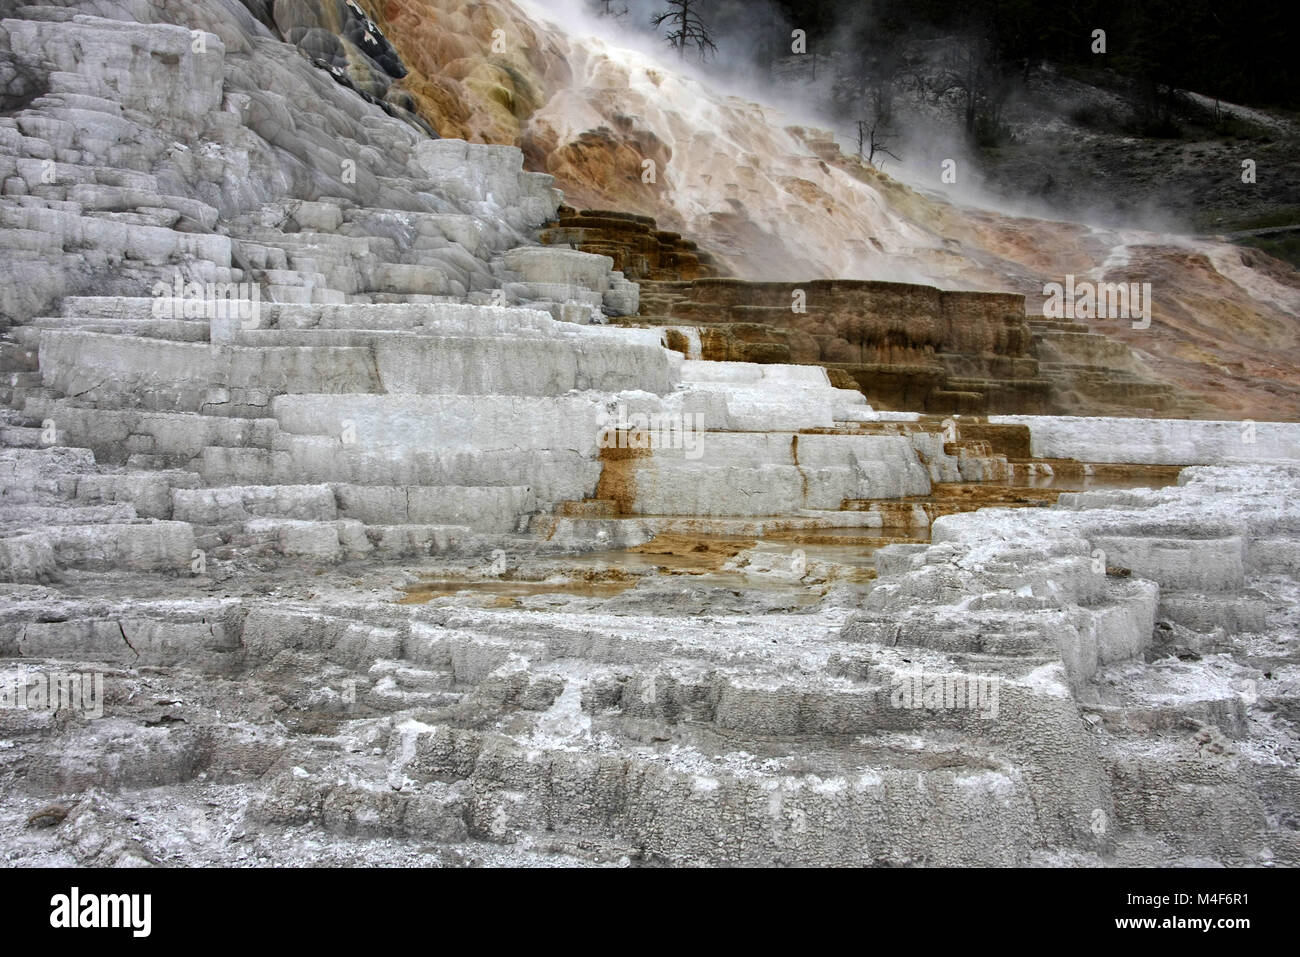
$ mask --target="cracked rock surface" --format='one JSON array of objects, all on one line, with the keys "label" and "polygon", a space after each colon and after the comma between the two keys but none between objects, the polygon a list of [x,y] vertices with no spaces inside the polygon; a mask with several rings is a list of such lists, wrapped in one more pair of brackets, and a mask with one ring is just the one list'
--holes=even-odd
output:
[{"label": "cracked rock surface", "polygon": [[[1130,442],[1107,442],[1106,421],[1023,416],[993,423],[878,411],[818,366],[702,361],[698,345],[669,350],[666,330],[605,325],[603,316],[636,308],[637,292],[607,257],[534,244],[562,200],[547,175],[525,172],[520,150],[431,137],[390,94],[401,65],[387,45],[360,59],[370,28],[351,3],[331,23],[277,3],[300,44],[277,41],[234,2],[90,2],[17,6],[0,21],[0,315],[0,842],[9,863],[163,865],[1280,864],[1297,863],[1297,575],[1300,571],[1300,426],[1264,422],[1252,447],[1224,425],[1127,420]],[[319,24],[348,33],[352,46],[332,46]],[[234,286],[219,307],[207,284]]]}]

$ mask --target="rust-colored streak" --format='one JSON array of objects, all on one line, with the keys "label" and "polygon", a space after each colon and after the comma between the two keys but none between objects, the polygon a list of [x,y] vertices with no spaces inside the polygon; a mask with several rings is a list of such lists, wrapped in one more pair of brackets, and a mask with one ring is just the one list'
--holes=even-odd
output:
[{"label": "rust-colored streak", "polygon": [[599,450],[602,470],[597,486],[595,499],[614,502],[618,515],[632,514],[637,492],[636,473],[638,460],[649,458],[653,452],[644,438],[633,430],[616,430],[611,433],[610,440]]}]

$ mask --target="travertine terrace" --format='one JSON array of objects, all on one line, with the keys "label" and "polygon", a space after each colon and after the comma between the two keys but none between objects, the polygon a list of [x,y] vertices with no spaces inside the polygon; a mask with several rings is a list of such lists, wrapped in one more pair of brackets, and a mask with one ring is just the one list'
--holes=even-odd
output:
[{"label": "travertine terrace", "polygon": [[[1021,296],[810,280],[806,317],[789,314],[790,284],[740,285],[682,237],[638,220],[562,208],[563,194],[514,147],[437,138],[396,86],[355,68],[357,37],[277,36],[239,2],[103,2],[21,5],[0,20],[0,247],[4,423],[0,430],[0,845],[15,864],[140,864],[1295,864],[1299,858],[1296,705],[1300,577],[1300,425],[1157,418],[1178,396],[1138,364],[1088,380],[1090,357],[1133,354],[1088,330],[1029,323]],[[55,709],[29,692],[73,675],[103,692]],[[1125,421],[1041,413],[1091,411],[1130,384]],[[356,5],[337,5],[333,30],[367,22]],[[406,69],[385,39],[380,74]],[[598,243],[619,257],[562,247]]]},{"label": "travertine terrace", "polygon": [[1134,349],[1081,323],[1027,316],[1024,295],[958,291],[894,282],[808,279],[800,282],[754,282],[733,278],[714,256],[678,234],[657,229],[653,218],[607,211],[564,208],[538,233],[542,243],[610,257],[621,272],[639,282],[639,311],[613,318],[618,325],[668,328],[665,344],[689,357],[763,364],[815,364],[826,368],[834,384],[863,392],[871,401],[893,409],[942,413],[1076,412],[1173,415],[1199,411],[1204,403],[1155,377]]}]

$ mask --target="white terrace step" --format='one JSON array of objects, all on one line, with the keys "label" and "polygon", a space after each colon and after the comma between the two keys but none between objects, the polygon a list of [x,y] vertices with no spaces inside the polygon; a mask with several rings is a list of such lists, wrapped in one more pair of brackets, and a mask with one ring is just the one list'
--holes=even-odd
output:
[{"label": "white terrace step", "polygon": [[482,486],[371,486],[338,483],[334,488],[340,517],[357,519],[367,525],[456,525],[470,527],[480,532],[521,532],[527,525],[528,516],[537,509],[538,503],[531,487],[506,485]]},{"label": "white terrace step", "polygon": [[[794,384],[782,389],[756,388],[725,383],[691,383],[685,394],[692,397],[720,396],[726,408],[725,417],[718,419],[708,416],[703,420],[708,427],[722,430],[763,432],[808,429],[831,429],[838,422],[869,419],[870,409],[865,404],[851,405],[836,394],[839,390]],[[863,394],[854,392],[859,400]],[[687,405],[692,404],[690,399],[685,399]]]},{"label": "white terrace step", "polygon": [[1156,582],[1161,588],[1207,594],[1224,593],[1229,596],[1240,594],[1245,588],[1245,560],[1246,544],[1240,536],[1205,538],[1185,537],[1163,530],[1154,535],[1100,534],[1085,520],[1082,524],[1093,546],[1104,553],[1108,563],[1128,569],[1135,576]]},{"label": "white terrace step", "polygon": [[[231,299],[205,308],[206,312],[239,320],[231,326],[255,325],[256,329],[311,329],[421,331],[433,335],[480,337],[523,337],[530,338],[601,339],[652,346],[663,346],[665,332],[658,329],[629,329],[601,326],[580,326],[555,320],[543,310],[442,301],[415,303],[284,303]],[[148,297],[66,297],[62,305],[63,316],[80,320],[153,321],[159,300]],[[206,323],[207,319],[185,320]]]},{"label": "white terrace step", "polygon": [[229,224],[234,240],[256,265],[262,268],[284,268],[288,256],[314,251],[326,259],[366,258],[385,255],[394,256],[399,254],[401,247],[397,241],[384,234],[365,235],[354,232],[347,234],[315,229],[306,229],[285,231],[284,226],[248,225],[235,221]]},{"label": "white terrace step", "polygon": [[64,213],[81,215],[82,211],[79,205],[60,198],[55,198],[53,194],[49,195],[20,195],[4,194],[5,201],[21,207],[47,208]]},{"label": "white terrace step", "polygon": [[0,505],[0,525],[6,526],[6,535],[40,530],[49,526],[116,523],[130,523],[140,518],[134,507],[127,503],[108,505]]},{"label": "white terrace step", "polygon": [[198,468],[208,486],[247,484],[282,485],[306,482],[374,486],[497,486],[530,488],[539,504],[581,499],[593,496],[602,469],[599,460],[565,448],[522,451],[513,448],[441,450],[418,446],[360,448],[317,436],[295,436],[284,450],[205,447]]},{"label": "white terrace step", "polygon": [[46,431],[38,427],[27,427],[8,425],[1,425],[0,430],[0,446],[7,448],[26,449],[37,449],[49,444],[46,440]]},{"label": "white terrace step", "polygon": [[[211,338],[214,344],[257,347],[365,347],[387,352],[405,343],[421,350],[438,349],[452,355],[471,355],[483,349],[499,349],[503,363],[511,361],[527,340],[540,360],[552,357],[551,372],[555,363],[574,366],[574,388],[584,389],[585,376],[595,371],[599,357],[617,357],[620,351],[629,349],[658,361],[654,365],[668,367],[670,383],[675,382],[676,354],[661,355],[664,346],[655,330],[638,330],[631,336],[622,330],[596,326],[585,327],[544,319],[548,325],[541,325],[542,316],[534,314],[539,324],[533,327],[514,325],[513,317],[474,316],[442,320],[406,329],[380,328],[244,328],[253,321],[232,315],[211,320]],[[445,393],[480,394],[478,389],[457,389],[452,382]],[[517,389],[500,389],[496,394],[520,394]],[[393,391],[408,392],[413,390],[397,387]]]},{"label": "white terrace step", "polygon": [[[643,515],[770,516],[786,514],[793,509],[834,510],[845,500],[860,497],[859,493],[869,489],[873,498],[899,498],[899,479],[888,474],[883,482],[872,482],[868,476],[851,467],[801,469],[790,466],[769,465],[755,468],[728,466],[709,469],[674,469],[652,468],[638,469],[634,477],[635,490],[622,505],[627,512]],[[909,491],[902,494],[921,494]]]},{"label": "white terrace step", "polygon": [[178,599],[151,601],[120,600],[107,613],[101,600],[86,602],[66,599],[60,621],[32,621],[39,598],[25,608],[16,601],[13,607],[20,613],[11,615],[0,626],[0,643],[24,657],[111,663],[129,668],[143,666],[192,668],[201,673],[232,673],[245,656],[237,628],[228,619],[233,600],[188,595]]},{"label": "white terrace step", "polygon": [[76,500],[87,502],[128,502],[142,518],[172,519],[172,495],[175,490],[196,488],[202,483],[198,473],[176,470],[159,470],[148,472],[103,472],[78,478],[75,493]]},{"label": "white terrace step", "polygon": [[343,303],[347,301],[347,294],[339,289],[316,286],[309,287],[292,286],[288,287],[268,286],[267,291],[268,297],[286,302],[333,304]]},{"label": "white terrace step", "polygon": [[762,538],[779,533],[856,530],[864,532],[883,528],[883,519],[879,513],[860,511],[828,511],[806,510],[801,514],[775,517],[763,516],[730,516],[654,515],[591,517],[553,514],[533,515],[528,526],[529,532],[556,546],[578,549],[635,547],[661,535],[680,535],[694,537],[726,536],[740,538]]},{"label": "white terrace step", "polygon": [[0,539],[0,581],[45,581],[55,576],[58,569],[68,567],[99,571],[143,571],[185,573],[189,571],[195,545],[193,530],[188,523],[164,521],[145,523],[108,523],[89,525],[55,525],[13,537]]},{"label": "white terrace step", "polygon": [[[374,272],[382,263],[402,261],[404,255],[394,242],[381,238],[339,236],[324,234],[280,234],[270,230],[254,230],[257,242],[237,241],[235,257],[260,275],[265,272],[273,276],[292,272],[317,274],[317,285],[332,287],[348,294],[356,294],[370,287]],[[292,285],[298,281],[290,279],[281,284]],[[263,281],[280,282],[275,277]]]},{"label": "white terrace step", "polygon": [[1139,657],[1151,642],[1159,591],[1150,581],[1100,580],[1098,593],[1087,605],[1073,608],[1046,608],[1026,613],[1026,608],[991,608],[970,600],[967,607],[912,603],[907,607],[862,611],[851,617],[843,632],[845,640],[924,648],[957,655],[975,652],[1009,656],[1060,656],[1074,688],[1089,682],[1100,665]]},{"label": "white terrace step", "polygon": [[288,254],[282,245],[256,242],[242,237],[232,239],[232,257],[250,269],[289,269]]},{"label": "white terrace step", "polygon": [[552,301],[558,303],[574,301],[593,307],[601,307],[604,302],[604,293],[589,290],[582,286],[556,283],[525,283],[509,282],[502,287],[510,300],[516,302]]},{"label": "white terrace step", "polygon": [[256,518],[244,524],[241,535],[236,539],[238,549],[263,547],[280,556],[302,558],[329,563],[372,557],[397,557],[438,554],[471,546],[475,540],[474,533],[464,526],[444,525],[393,525],[365,527],[358,521],[345,519],[329,522],[300,521],[288,519]]},{"label": "white terrace step", "polygon": [[[1274,789],[1259,786],[1282,767],[1269,759],[1252,761],[1224,760],[1212,751],[1202,750],[1201,740],[1213,746],[1214,740],[1188,734],[1186,720],[1174,733],[1143,735],[1140,751],[1135,754],[1133,742],[1118,736],[1102,738],[1101,755],[1110,771],[1110,788],[1116,812],[1114,821],[1123,832],[1139,835],[1173,860],[1192,861],[1213,860],[1250,867],[1271,860],[1278,847],[1289,863],[1296,859],[1295,831],[1285,825],[1271,826],[1261,797]],[[1294,775],[1274,794],[1287,795],[1276,808],[1284,822],[1294,813]],[[1148,859],[1149,850],[1142,848],[1133,860]],[[1153,793],[1168,796],[1153,801]],[[1214,708],[1201,708],[1202,715]]]},{"label": "white terrace step", "polygon": [[208,342],[210,333],[207,319],[90,319],[66,316],[34,317],[27,326],[36,329],[71,330],[116,335],[139,336],[183,342]]},{"label": "white terrace step", "polygon": [[866,468],[877,462],[905,468],[911,473],[906,483],[921,490],[904,494],[929,494],[928,481],[917,457],[911,435],[866,434],[775,431],[751,432],[709,431],[698,435],[699,448],[694,450],[672,443],[658,444],[646,455],[633,457],[638,462],[653,463],[656,467],[704,470],[741,466],[759,468],[770,464],[813,470],[821,468],[854,466]]},{"label": "white terrace step", "polygon": [[276,202],[267,203],[240,219],[251,219],[265,228],[287,228],[294,232],[315,230],[333,234],[344,221],[343,206],[352,202],[344,199],[333,200],[323,199],[316,201],[287,199]]},{"label": "white terrace step", "polygon": [[519,530],[537,504],[530,488],[515,486],[373,486],[322,483],[317,485],[251,486],[175,489],[172,494],[174,519],[204,526],[241,525],[259,517],[320,522],[354,519],[368,526],[389,525],[451,525],[471,527],[480,532],[510,532]]},{"label": "white terrace step", "polygon": [[524,246],[509,250],[503,256],[507,269],[520,275],[526,284],[553,284],[578,286],[601,294],[608,290],[614,262],[612,258],[573,250],[542,246]]},{"label": "white terrace step", "polygon": [[[680,744],[645,745],[604,732],[579,749],[561,744],[542,727],[531,737],[411,722],[394,732],[393,750],[401,774],[418,782],[458,780],[469,798],[470,827],[515,842],[530,834],[583,834],[616,838],[658,859],[679,863],[761,864],[783,859],[812,844],[818,860],[841,865],[868,866],[889,860],[955,865],[992,861],[1008,865],[1023,861],[1033,848],[1060,839],[1046,828],[1031,787],[1012,760],[973,738],[958,738],[938,753],[954,758],[921,765],[908,756],[905,742],[851,740],[810,754],[781,751],[781,743],[715,755],[704,748]],[[1069,791],[1074,802],[1094,806],[1100,802],[1081,779]],[[834,822],[834,826],[805,829],[804,822]],[[611,801],[611,781],[624,782]],[[939,823],[937,827],[917,827],[920,820]]]},{"label": "white terrace step", "polygon": [[52,542],[56,559],[60,565],[108,570],[146,570],[188,572],[194,546],[193,532],[189,524],[171,521],[153,521],[145,523],[110,524],[87,527],[51,527],[43,532],[33,534],[48,536]]},{"label": "white terrace step", "polygon": [[60,117],[60,111],[75,112],[79,114],[90,113],[107,113],[117,117],[122,115],[122,104],[112,99],[84,93],[68,91],[59,91],[45,94],[33,101],[31,107],[40,108],[41,112]]},{"label": "white terrace step", "polygon": [[51,495],[69,498],[74,497],[77,479],[96,472],[95,456],[87,449],[51,447],[37,449],[15,448],[0,448],[0,497],[7,501],[23,503],[36,501],[37,495]]},{"label": "white terrace step", "polygon": [[681,381],[697,393],[719,393],[725,395],[731,421],[725,428],[760,431],[789,428],[830,428],[837,422],[875,421],[879,418],[860,391],[834,388],[825,369],[820,366],[718,362],[688,359],[682,362]]},{"label": "white terrace step", "polygon": [[385,292],[464,295],[469,286],[479,288],[493,284],[487,264],[461,246],[439,236],[415,237],[402,244],[383,235],[366,236],[303,232],[285,234],[257,227],[245,231],[236,252],[256,270],[305,269],[322,274],[321,280],[351,294],[369,290]]},{"label": "white terrace step", "polygon": [[279,518],[304,521],[331,522],[339,518],[334,491],[329,485],[309,485],[200,487],[172,490],[172,513],[175,520],[206,526],[241,525],[255,518]]},{"label": "white terrace step", "polygon": [[67,401],[30,400],[23,411],[33,419],[54,424],[57,444],[92,449],[100,462],[120,461],[130,453],[143,452],[195,459],[209,446],[271,448],[279,427],[274,419],[208,415],[184,412],[157,412],[85,408]]},{"label": "white terrace step", "polygon": [[175,488],[194,488],[200,484],[200,477],[193,472],[175,471],[136,472],[100,471],[90,450],[55,446],[37,449],[0,449],[0,502],[13,505],[53,505],[73,502],[86,505],[128,504],[140,515],[147,518],[170,519],[172,510],[171,491]]},{"label": "white terrace step", "polygon": [[594,459],[597,453],[604,405],[602,396],[588,394],[551,396],[435,394],[336,395],[304,394],[277,396],[271,403],[272,414],[282,430],[292,436],[321,437],[363,450],[407,450],[444,454],[490,450],[512,451],[521,455],[545,449],[566,449]]},{"label": "white terrace step", "polygon": [[[461,323],[467,332],[499,328],[503,331],[512,331],[517,327],[540,330],[554,325],[548,315],[539,311],[506,307],[477,306],[463,303],[401,304],[378,304],[360,303],[328,304],[274,303],[263,299],[257,302],[259,328],[405,329],[450,322]],[[152,297],[74,297],[65,297],[62,304],[62,315],[81,318],[144,319],[154,318],[159,301]],[[236,313],[248,311],[251,302],[246,299],[232,299],[222,308]]]},{"label": "white terrace step", "polygon": [[122,321],[144,321],[159,319],[160,298],[151,296],[130,297],[118,296],[70,296],[64,298],[61,305],[61,314],[70,319],[108,319]]},{"label": "white terrace step", "polygon": [[1122,428],[1116,428],[1116,419],[1099,417],[1000,415],[988,417],[989,423],[1026,425],[1030,428],[1032,454],[1040,458],[1072,458],[1079,461],[1185,465],[1254,461],[1300,461],[1300,423],[1270,422],[1248,423],[1229,421],[1124,418]]},{"label": "white terrace step", "polygon": [[[158,191],[157,178],[152,174],[121,168],[54,162],[54,176],[58,184],[97,184],[147,192]],[[0,181],[15,177],[21,178],[29,191],[34,192],[40,187],[48,186],[49,171],[44,159],[0,154]]]},{"label": "white terrace step", "polygon": [[0,248],[7,263],[24,262],[44,265],[57,260],[64,248],[57,237],[38,230],[5,228],[0,224]]},{"label": "white terrace step", "polygon": [[1086,689],[1081,702],[1085,714],[1097,715],[1110,733],[1122,736],[1149,735],[1155,732],[1184,730],[1197,724],[1217,726],[1229,738],[1243,738],[1247,732],[1247,711],[1240,680],[1235,687],[1230,674],[1193,665],[1169,656],[1150,663],[1123,662],[1107,667],[1101,680]]},{"label": "white terrace step", "polygon": [[824,367],[815,365],[769,364],[699,360],[685,360],[682,366],[682,382],[697,383],[711,382],[741,384],[768,384],[775,388],[780,385],[803,384],[831,388],[828,372]]},{"label": "white terrace step", "polygon": [[157,226],[129,224],[94,216],[85,216],[53,209],[2,204],[0,208],[0,236],[6,236],[5,245],[10,245],[7,238],[11,232],[34,232],[45,236],[44,246],[51,249],[100,248],[110,249],[122,259],[162,265],[195,259],[230,266],[230,241],[228,237],[213,233],[190,233]]},{"label": "white terrace step", "polygon": [[382,701],[389,703],[394,710],[403,710],[415,707],[444,707],[463,699],[464,692],[450,690],[454,687],[454,674],[449,670],[416,667],[404,660],[382,659],[375,662],[368,670],[367,677],[376,683],[366,692],[366,704]]},{"label": "white terrace step", "polygon": [[[203,228],[203,224],[191,219],[175,205],[187,205],[182,197],[158,197],[158,204],[131,205],[119,210],[112,201],[102,201],[87,207],[74,200],[74,196],[86,197],[89,190],[99,190],[105,187],[88,185],[66,190],[68,211],[74,211],[84,216],[105,219],[126,224],[166,228],[181,227],[182,231],[194,226]],[[41,196],[47,201],[36,205],[45,205],[54,208],[62,208],[56,200],[48,198],[59,194],[55,192]],[[27,200],[36,197],[23,197]]]},{"label": "white terrace step", "polygon": [[218,210],[210,205],[191,198],[161,194],[154,190],[86,183],[71,186],[67,191],[67,199],[78,204],[85,210],[123,211],[137,209],[160,208],[174,210],[204,230],[211,230],[217,222]]},{"label": "white terrace step", "polygon": [[74,331],[41,330],[40,366],[45,384],[58,392],[107,406],[196,411],[223,404],[231,414],[240,415],[265,406],[269,397],[282,394],[437,393],[555,396],[586,388],[611,393],[634,389],[663,394],[673,387],[680,358],[656,345],[601,335],[575,340],[523,340],[515,338],[377,336],[365,346],[226,346],[218,350],[203,344]]},{"label": "white terrace step", "polygon": [[[891,649],[850,653],[840,666],[858,680],[844,682],[843,675],[809,670],[795,678],[785,669],[758,664],[740,675],[724,667],[683,669],[676,660],[644,661],[633,676],[616,666],[583,676],[595,693],[584,699],[585,710],[602,719],[655,719],[662,728],[685,722],[742,736],[869,735],[895,733],[970,735],[990,746],[996,740],[989,732],[989,721],[1007,710],[1025,724],[1051,723],[1062,717],[1070,719],[1071,702],[1051,693],[1044,685],[1061,672],[1045,659],[1000,659],[994,656],[974,656],[959,663],[943,655],[919,655]],[[961,685],[963,707],[924,707],[925,673],[944,678],[953,693]],[[611,689],[606,675],[624,685],[618,691]],[[968,687],[974,700],[966,702]],[[913,691],[920,700],[911,705]]]},{"label": "white terrace step", "polygon": [[499,246],[502,241],[498,236],[498,230],[493,223],[471,215],[456,213],[438,213],[365,207],[345,210],[344,216],[349,225],[377,236],[400,235],[404,240],[409,236],[411,245],[416,247],[421,239],[438,239],[457,244],[477,259],[486,259],[493,246]]},{"label": "white terrace step", "polygon": [[930,493],[930,479],[908,437],[774,433],[739,433],[707,432],[693,436],[694,447],[662,447],[607,464],[606,480],[621,491],[623,511],[636,514],[725,516],[782,515],[802,509],[835,510],[848,498],[886,499]]},{"label": "white terrace step", "polygon": [[45,384],[63,394],[107,406],[196,412],[208,407],[240,415],[266,405],[272,394],[318,392],[323,388],[345,393],[380,392],[385,390],[371,350],[363,348],[287,347],[262,349],[234,347],[219,350],[203,344],[70,331],[42,330],[40,342],[40,364]]}]

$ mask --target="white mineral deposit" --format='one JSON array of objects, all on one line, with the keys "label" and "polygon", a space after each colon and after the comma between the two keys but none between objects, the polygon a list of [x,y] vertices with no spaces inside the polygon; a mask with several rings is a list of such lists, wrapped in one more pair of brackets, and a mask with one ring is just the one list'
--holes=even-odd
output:
[{"label": "white mineral deposit", "polygon": [[[1300,863],[1300,356],[1293,352],[1300,290],[1294,265],[1223,239],[984,207],[907,166],[882,171],[787,101],[757,102],[672,51],[550,20],[538,4],[336,0],[33,0],[0,9],[0,850],[10,865],[789,865],[1245,866]],[[1043,313],[1043,284],[1066,279],[1151,282],[1149,326]]]}]

